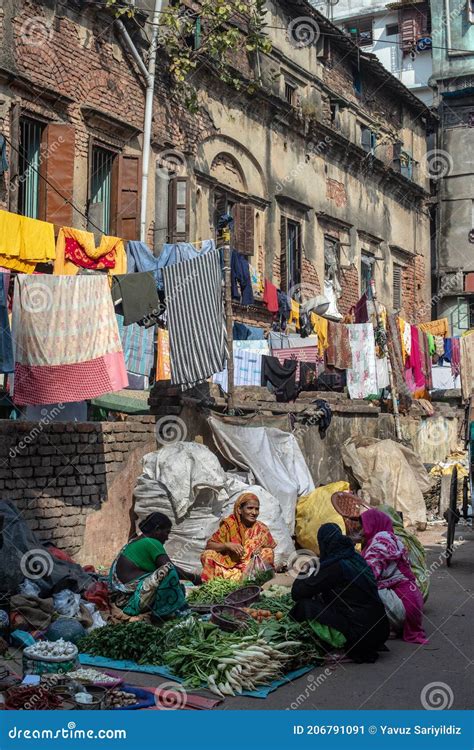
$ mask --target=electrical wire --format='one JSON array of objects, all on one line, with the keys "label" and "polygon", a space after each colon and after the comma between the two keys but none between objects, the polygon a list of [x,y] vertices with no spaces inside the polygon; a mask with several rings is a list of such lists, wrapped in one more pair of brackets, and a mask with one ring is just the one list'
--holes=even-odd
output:
[{"label": "electrical wire", "polygon": [[92,226],[98,231],[102,233],[104,231],[91,221],[89,217],[84,213],[70,200],[65,196],[35,167],[31,163],[27,158],[23,149],[21,149],[13,145],[9,138],[4,135],[5,140],[13,150],[18,153],[28,166],[28,168],[35,172],[38,176],[41,179],[63,199],[65,203],[69,205]]}]

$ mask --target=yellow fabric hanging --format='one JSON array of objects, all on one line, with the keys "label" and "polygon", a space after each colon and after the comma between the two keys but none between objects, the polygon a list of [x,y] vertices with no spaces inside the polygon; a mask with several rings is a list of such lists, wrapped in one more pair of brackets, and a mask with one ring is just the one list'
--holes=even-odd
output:
[{"label": "yellow fabric hanging", "polygon": [[[55,258],[54,224],[26,217],[6,211],[0,211],[0,255],[34,264],[42,262],[47,262]],[[21,265],[17,268],[14,264],[7,266],[16,270],[22,270]]]},{"label": "yellow fabric hanging", "polygon": [[88,257],[97,261],[103,256],[112,251],[115,251],[115,267],[109,270],[110,275],[125,274],[127,269],[127,262],[125,249],[122,240],[116,237],[103,235],[100,244],[96,248],[94,235],[90,232],[69,227],[64,227],[60,229],[56,246],[56,258],[54,266],[54,274],[59,275],[76,275],[80,269],[72,261],[65,259],[65,247],[67,238],[75,239],[81,246]]},{"label": "yellow fabric hanging", "polygon": [[291,302],[291,311],[289,320],[288,325],[294,324],[297,329],[299,328],[299,318],[300,304],[296,301],[292,299]]},{"label": "yellow fabric hanging", "polygon": [[405,327],[407,325],[406,321],[399,317],[398,318],[398,324],[400,332],[401,346],[403,363],[405,363],[407,358],[407,352],[405,346],[405,341],[404,337]]},{"label": "yellow fabric hanging", "polygon": [[328,320],[320,316],[315,313],[310,313],[310,320],[312,327],[318,338],[318,345],[319,355],[323,356],[324,352],[328,347]]},{"label": "yellow fabric hanging", "polygon": [[418,327],[424,332],[445,337],[449,337],[449,323],[447,318],[443,318],[441,319],[427,322],[419,324]]},{"label": "yellow fabric hanging", "polygon": [[17,272],[29,274],[33,273],[36,267],[36,261],[31,263],[21,260],[16,257],[11,257],[4,255],[0,255],[0,266],[4,267]]}]

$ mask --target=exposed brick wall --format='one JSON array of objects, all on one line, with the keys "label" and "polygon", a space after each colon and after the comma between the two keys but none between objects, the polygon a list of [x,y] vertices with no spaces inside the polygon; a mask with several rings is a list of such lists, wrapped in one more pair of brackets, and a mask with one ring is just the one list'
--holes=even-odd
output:
[{"label": "exposed brick wall", "polygon": [[407,317],[410,323],[415,324],[423,321],[431,317],[430,305],[426,303],[423,292],[425,285],[425,261],[423,256],[416,256],[403,268],[402,279],[402,310]]},{"label": "exposed brick wall", "polygon": [[145,446],[155,439],[155,418],[151,416],[130,417],[126,422],[53,423],[43,426],[38,423],[0,420],[0,495],[2,499],[14,501],[25,519],[41,540],[51,542],[74,556],[82,545],[87,517],[100,509],[108,498],[108,491],[126,467],[129,456],[136,450],[146,452]]},{"label": "exposed brick wall", "polygon": [[349,269],[341,269],[340,278],[340,282],[342,289],[341,296],[338,301],[338,308],[341,314],[345,315],[349,313],[350,309],[357,303],[360,297],[359,290],[359,281],[357,269],[354,266]]},{"label": "exposed brick wall", "polygon": [[327,178],[326,183],[326,193],[329,200],[333,201],[338,208],[344,207],[347,203],[347,197],[346,190],[344,184],[332,179]]}]

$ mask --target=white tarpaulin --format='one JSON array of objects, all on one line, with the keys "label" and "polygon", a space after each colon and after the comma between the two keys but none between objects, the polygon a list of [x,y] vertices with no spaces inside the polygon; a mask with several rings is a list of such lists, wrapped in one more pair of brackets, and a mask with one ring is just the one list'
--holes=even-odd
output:
[{"label": "white tarpaulin", "polygon": [[143,459],[143,474],[138,478],[134,493],[134,510],[140,520],[156,511],[167,514],[172,522],[172,530],[166,545],[167,553],[174,563],[188,572],[200,570],[200,556],[206,545],[208,538],[217,530],[222,514],[223,503],[227,496],[225,489],[227,478],[216,456],[205,446],[192,442],[179,442],[164,446],[161,450],[147,454]]},{"label": "white tarpaulin", "polygon": [[249,485],[238,475],[228,471],[227,493],[231,497],[224,503],[223,512],[223,517],[232,514],[234,504],[240,495],[245,492],[253,493],[259,498],[260,506],[259,520],[267,525],[277,545],[275,551],[275,564],[277,568],[286,564],[290,555],[296,550],[289,530],[283,518],[281,507],[277,499],[266,490],[258,485]]},{"label": "white tarpaulin", "polygon": [[404,524],[424,528],[426,524],[426,507],[423,495],[431,486],[431,481],[422,462],[412,450],[391,440],[381,440],[374,438],[350,438],[342,445],[341,454],[345,465],[350,468],[365,494],[369,497],[372,505],[387,504],[403,514]]},{"label": "white tarpaulin", "polygon": [[296,438],[291,434],[275,428],[233,425],[210,416],[208,422],[212,430],[215,443],[221,454],[237,467],[250,471],[253,477],[250,481],[261,486],[278,500],[285,523],[292,535],[294,531],[296,502],[300,496],[309,494],[315,487],[310,473]]}]

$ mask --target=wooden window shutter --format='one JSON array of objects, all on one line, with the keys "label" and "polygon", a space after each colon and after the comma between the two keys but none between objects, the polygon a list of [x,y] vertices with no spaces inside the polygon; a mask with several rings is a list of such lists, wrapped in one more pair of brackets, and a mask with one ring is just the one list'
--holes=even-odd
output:
[{"label": "wooden window shutter", "polygon": [[286,293],[288,290],[288,260],[287,256],[288,252],[287,231],[287,222],[286,218],[282,216],[280,222],[281,245],[280,262],[280,289]]},{"label": "wooden window shutter", "polygon": [[245,255],[254,255],[254,232],[255,214],[254,207],[248,204],[239,203],[235,205],[233,209],[234,227],[234,232],[233,243],[236,250]]},{"label": "wooden window shutter", "polygon": [[188,241],[189,237],[189,179],[185,177],[172,177],[169,182],[168,219],[168,242],[179,242]]},{"label": "wooden window shutter", "polygon": [[400,310],[402,306],[402,267],[394,263],[393,268],[393,310]]},{"label": "wooden window shutter", "polygon": [[137,240],[140,235],[140,195],[141,161],[139,156],[123,154],[118,156],[117,175],[115,216],[113,222],[114,230],[117,236],[125,240]]},{"label": "wooden window shutter", "polygon": [[42,181],[40,196],[41,203],[40,214],[47,221],[60,226],[70,226],[74,224],[72,203],[73,199],[75,152],[75,128],[68,124],[50,123],[44,130],[42,141],[41,165],[40,170],[46,179]]},{"label": "wooden window shutter", "polygon": [[400,26],[402,50],[406,53],[411,52],[418,38],[423,35],[423,14],[413,6],[409,6],[400,10]]},{"label": "wooden window shutter", "polygon": [[[18,210],[18,189],[19,167],[19,154],[17,148],[10,148],[8,153],[9,163],[9,198],[8,207],[10,211],[16,213]],[[10,138],[12,143],[17,146],[20,142],[20,104],[16,101],[12,106],[10,112]]]}]

